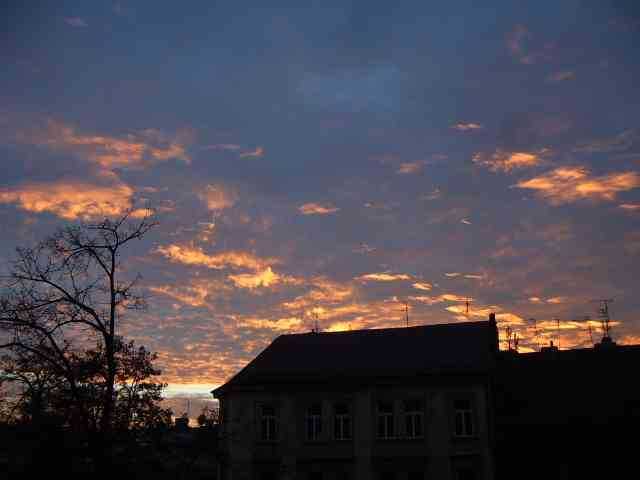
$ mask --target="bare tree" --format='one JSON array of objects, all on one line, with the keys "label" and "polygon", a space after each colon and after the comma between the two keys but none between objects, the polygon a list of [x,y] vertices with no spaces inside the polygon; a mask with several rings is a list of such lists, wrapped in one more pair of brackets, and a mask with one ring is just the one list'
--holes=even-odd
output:
[{"label": "bare tree", "polygon": [[86,374],[78,371],[78,362],[74,360],[74,346],[100,343],[104,349],[103,360],[105,375],[100,402],[100,417],[94,426],[101,438],[108,440],[114,425],[115,405],[115,386],[117,373],[118,326],[124,312],[128,309],[145,308],[144,298],[135,289],[140,276],[126,280],[122,271],[122,252],[128,244],[143,237],[156,224],[150,211],[142,218],[138,218],[132,210],[117,219],[106,219],[97,223],[85,223],[64,227],[32,248],[19,248],[7,280],[0,291],[0,346],[21,354],[34,355],[66,380],[72,400],[78,405],[81,420],[87,429],[91,423],[87,412],[82,409]]}]

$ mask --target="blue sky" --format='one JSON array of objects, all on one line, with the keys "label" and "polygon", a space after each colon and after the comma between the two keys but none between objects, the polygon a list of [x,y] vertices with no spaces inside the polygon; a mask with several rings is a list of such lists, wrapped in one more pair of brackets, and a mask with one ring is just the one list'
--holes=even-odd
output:
[{"label": "blue sky", "polygon": [[16,246],[33,243],[63,224],[118,214],[131,207],[153,206],[161,223],[130,255],[126,274],[141,272],[151,303],[146,314],[122,321],[121,331],[159,352],[161,365],[174,391],[200,391],[223,381],[281,333],[308,331],[317,315],[323,330],[402,326],[402,301],[409,301],[414,325],[480,319],[496,310],[501,327],[519,331],[525,350],[559,337],[565,347],[590,345],[586,315],[596,318],[596,298],[613,297],[614,335],[621,342],[640,342],[639,301],[635,292],[640,252],[640,141],[637,45],[640,39],[640,9],[632,2],[495,2],[484,7],[475,2],[274,2],[226,2],[104,2],[8,3],[2,7],[3,31],[0,46],[4,69],[0,84],[0,218],[6,234],[0,240],[0,261],[5,269]]}]

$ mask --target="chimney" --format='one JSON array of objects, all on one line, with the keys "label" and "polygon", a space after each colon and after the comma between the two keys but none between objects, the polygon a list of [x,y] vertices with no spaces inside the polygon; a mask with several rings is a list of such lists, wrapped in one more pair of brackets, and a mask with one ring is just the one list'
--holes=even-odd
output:
[{"label": "chimney", "polygon": [[492,352],[499,352],[499,334],[497,326],[495,313],[491,312],[489,315],[489,325],[491,329],[490,348]]}]

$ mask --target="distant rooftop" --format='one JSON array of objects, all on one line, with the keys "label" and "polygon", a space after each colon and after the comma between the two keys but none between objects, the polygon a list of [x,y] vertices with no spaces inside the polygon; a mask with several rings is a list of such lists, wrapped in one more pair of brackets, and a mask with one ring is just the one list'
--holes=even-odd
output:
[{"label": "distant rooftop", "polygon": [[497,347],[497,329],[492,321],[479,321],[408,327],[281,335],[244,368],[226,383],[213,392],[217,396],[231,389],[292,381],[298,382],[357,377],[395,377],[399,376],[487,372],[491,367]]}]

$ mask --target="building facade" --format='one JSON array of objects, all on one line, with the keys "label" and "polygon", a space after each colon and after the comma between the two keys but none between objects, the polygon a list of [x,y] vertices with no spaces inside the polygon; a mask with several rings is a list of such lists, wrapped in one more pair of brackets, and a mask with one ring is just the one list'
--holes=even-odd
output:
[{"label": "building facade", "polygon": [[225,480],[261,480],[282,479],[319,480],[376,479],[413,480],[431,478],[459,480],[494,478],[491,394],[491,377],[498,348],[497,329],[494,317],[489,321],[403,328],[289,335],[282,335],[227,383],[213,392],[219,400],[222,414],[221,430],[226,460],[222,475]]}]

